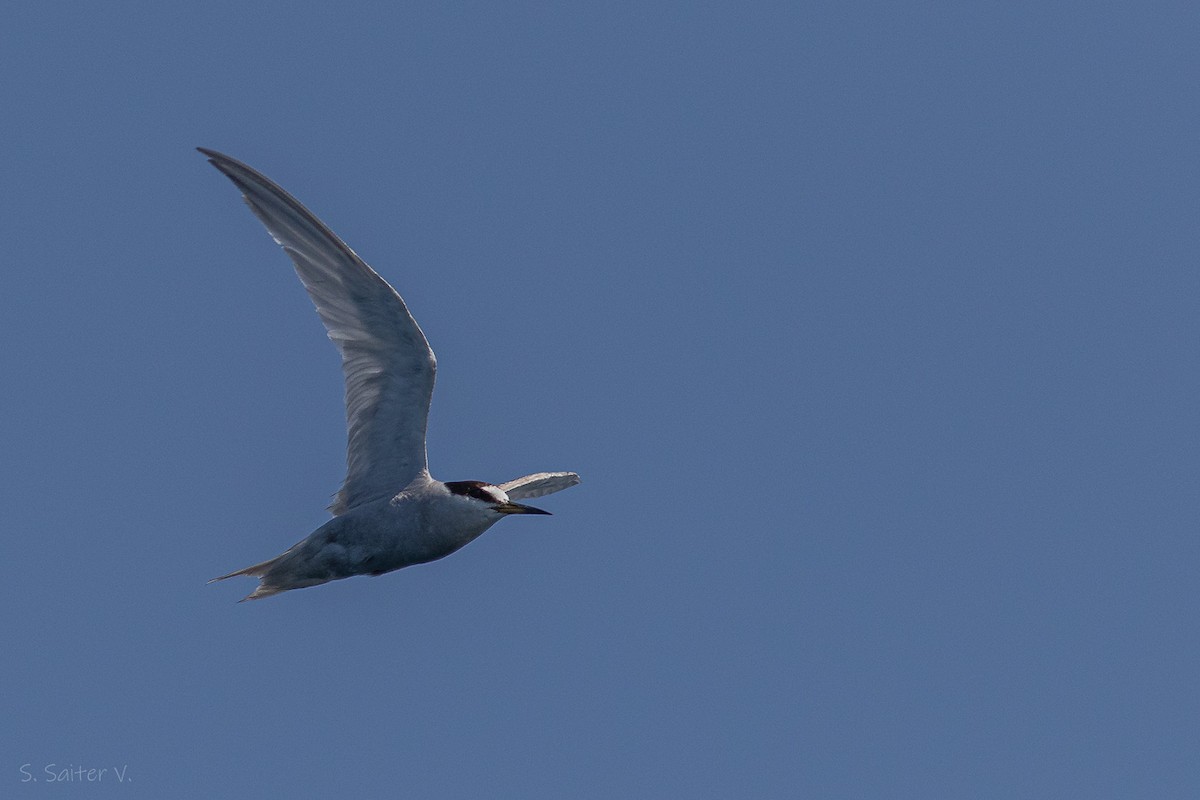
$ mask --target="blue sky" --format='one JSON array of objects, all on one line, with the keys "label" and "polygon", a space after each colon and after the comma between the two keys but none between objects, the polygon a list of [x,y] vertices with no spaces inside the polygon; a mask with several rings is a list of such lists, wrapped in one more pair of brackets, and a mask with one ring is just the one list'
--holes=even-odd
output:
[{"label": "blue sky", "polygon": [[[856,797],[926,798],[1195,797],[1200,785],[1197,600],[1200,170],[1200,11],[1186,3],[679,3],[136,4],[9,4],[0,15],[0,215],[6,282],[0,392],[1,587],[0,794],[6,797]],[[440,478],[502,480],[536,470],[576,469],[585,483],[543,502],[554,517],[508,520],[445,561],[238,605],[251,582],[204,585],[207,578],[273,555],[316,528],[343,475],[344,429],[338,360],[287,261],[196,145],[220,149],[262,170],[303,200],[403,294],[440,358],[430,429],[431,470]],[[45,768],[110,769],[98,783],[49,782]]]}]

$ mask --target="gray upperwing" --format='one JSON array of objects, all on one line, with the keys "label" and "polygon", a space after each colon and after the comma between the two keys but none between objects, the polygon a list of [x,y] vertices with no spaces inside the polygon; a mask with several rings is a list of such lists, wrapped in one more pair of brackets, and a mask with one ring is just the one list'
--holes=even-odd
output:
[{"label": "gray upperwing", "polygon": [[198,148],[215,167],[231,179],[243,194],[247,204],[290,257],[329,334],[342,355],[348,435],[347,476],[329,511],[337,515],[364,503],[395,494],[427,470],[425,437],[428,412],[436,374],[436,359],[424,335],[397,292],[316,217],[286,191],[254,169],[230,157],[208,149]]}]

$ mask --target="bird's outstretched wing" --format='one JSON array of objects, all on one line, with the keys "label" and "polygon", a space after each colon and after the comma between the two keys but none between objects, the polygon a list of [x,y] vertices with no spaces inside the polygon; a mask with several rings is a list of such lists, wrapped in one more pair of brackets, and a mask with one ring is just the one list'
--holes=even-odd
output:
[{"label": "bird's outstretched wing", "polygon": [[347,476],[329,511],[336,515],[367,502],[398,492],[427,469],[425,437],[428,411],[435,379],[436,361],[424,335],[397,292],[300,203],[268,178],[237,160],[208,149],[197,148],[242,191],[247,204],[290,257],[329,334],[342,356],[348,433]]},{"label": "bird's outstretched wing", "polygon": [[515,500],[540,497],[569,488],[580,483],[580,477],[574,472],[555,472],[553,473],[538,473],[529,475],[506,482],[499,485],[509,498]]}]

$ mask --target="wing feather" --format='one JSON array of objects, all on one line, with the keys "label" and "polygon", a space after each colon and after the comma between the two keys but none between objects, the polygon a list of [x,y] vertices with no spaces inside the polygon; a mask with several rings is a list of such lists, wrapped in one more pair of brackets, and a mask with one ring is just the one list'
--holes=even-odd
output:
[{"label": "wing feather", "polygon": [[208,149],[198,148],[216,168],[230,178],[242,193],[247,204],[289,256],[343,362],[348,439],[346,479],[329,510],[336,515],[367,502],[395,494],[428,469],[425,440],[428,413],[436,372],[436,359],[424,335],[397,292],[316,217],[286,191],[254,169],[230,157]]},{"label": "wing feather", "polygon": [[513,500],[536,498],[567,489],[580,483],[580,477],[574,472],[560,472],[548,473],[544,472],[524,476],[499,485],[502,490]]}]

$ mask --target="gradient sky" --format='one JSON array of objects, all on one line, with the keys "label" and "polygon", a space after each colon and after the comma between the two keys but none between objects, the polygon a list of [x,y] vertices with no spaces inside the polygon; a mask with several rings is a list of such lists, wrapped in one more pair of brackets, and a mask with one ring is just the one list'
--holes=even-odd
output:
[{"label": "gradient sky", "polygon": [[[1200,794],[1200,538],[1200,268],[1200,11],[1194,3],[272,3],[8,3],[0,14],[0,223],[3,245],[5,345],[0,350],[0,560],[0,796],[19,798],[397,797],[402,798],[1193,798]],[[288,261],[195,145],[220,149],[260,169],[304,201],[403,294],[440,358],[429,437],[436,477],[499,481],[537,470],[575,469],[585,483],[542,502],[555,516],[506,520],[458,554],[432,564],[238,605],[251,580],[205,586],[207,578],[274,555],[319,526],[344,470],[339,362]],[[98,784],[48,782],[47,766],[109,770]]]}]

